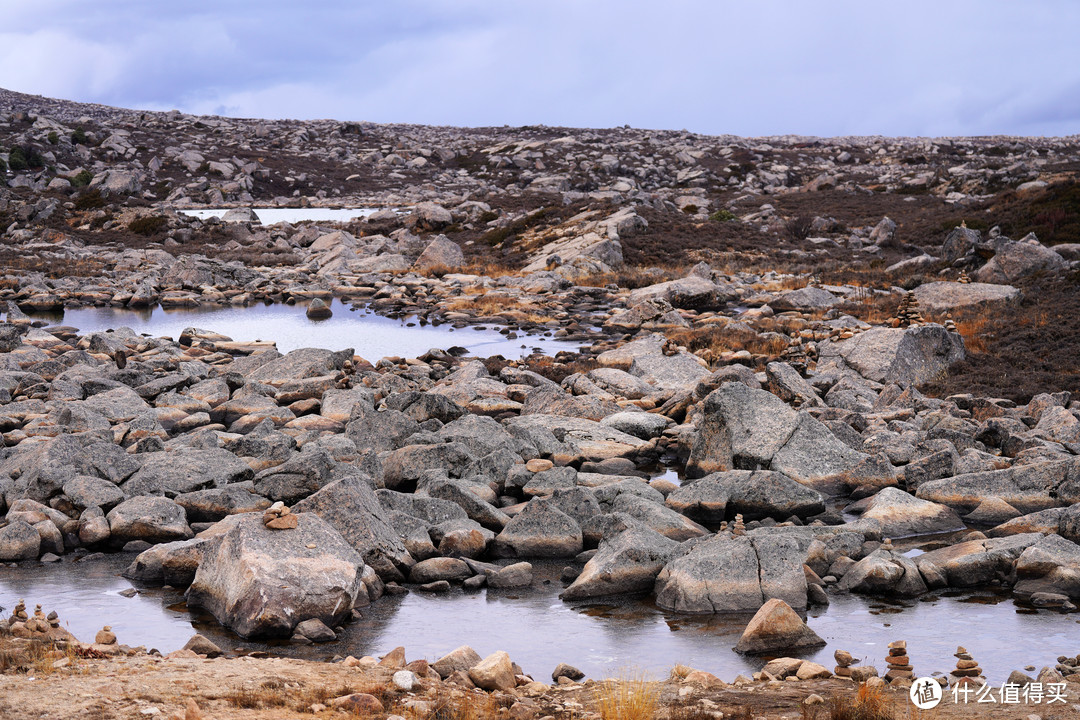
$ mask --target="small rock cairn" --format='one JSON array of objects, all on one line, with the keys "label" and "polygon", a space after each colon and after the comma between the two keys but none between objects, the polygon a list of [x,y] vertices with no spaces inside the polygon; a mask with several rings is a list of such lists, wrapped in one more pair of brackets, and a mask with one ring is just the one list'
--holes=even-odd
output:
[{"label": "small rock cairn", "polygon": [[746,531],[743,516],[742,514],[737,514],[732,527],[732,537],[740,537],[745,535]]},{"label": "small rock cairn", "polygon": [[964,270],[961,270],[960,274],[958,278],[957,282],[961,284],[969,284],[972,282],[971,279]]},{"label": "small rock cairn", "polygon": [[277,501],[269,508],[264,512],[262,520],[265,527],[271,530],[284,530],[295,529],[298,524],[297,518],[283,502]]},{"label": "small rock cairn", "polygon": [[912,679],[914,676],[913,667],[910,663],[910,659],[907,654],[906,641],[901,640],[890,643],[888,647],[889,654],[886,660],[888,667],[885,676],[886,680],[891,683],[901,679]]},{"label": "small rock cairn", "polygon": [[109,625],[105,625],[102,630],[96,633],[94,644],[108,646],[117,644],[117,637]]},{"label": "small rock cairn", "polygon": [[58,614],[52,610],[48,615],[44,613],[40,604],[36,605],[32,616],[27,612],[25,600],[20,599],[13,610],[11,615],[6,619],[7,628],[11,627],[20,622],[27,631],[39,633],[47,633],[51,629],[58,628],[60,624]]},{"label": "small rock cairn", "polygon": [[346,360],[343,364],[342,370],[338,372],[335,378],[335,389],[350,389],[353,385],[354,378],[356,370],[351,360]]},{"label": "small rock cairn", "polygon": [[808,365],[808,355],[802,340],[798,334],[793,333],[789,341],[788,345],[781,354],[780,359],[795,368],[798,372],[804,373]]},{"label": "small rock cairn", "polygon": [[19,622],[24,622],[28,619],[28,615],[26,611],[25,600],[20,599],[13,610],[12,614],[9,619],[10,623]]},{"label": "small rock cairn", "polygon": [[947,313],[944,323],[945,329],[949,332],[955,333],[958,332],[956,324],[951,316],[951,313]]},{"label": "small rock cairn", "polygon": [[855,661],[854,657],[849,652],[842,650],[835,650],[834,655],[837,664],[834,670],[834,674],[839,677],[851,677],[852,673],[851,668]]},{"label": "small rock cairn", "polygon": [[877,669],[870,665],[860,666],[855,666],[855,659],[849,652],[842,650],[835,650],[834,657],[837,663],[833,673],[838,677],[848,678],[857,683],[865,682],[878,675]]},{"label": "small rock cairn", "polygon": [[905,327],[917,326],[923,323],[924,321],[920,311],[918,301],[912,292],[908,291],[900,301],[894,321],[894,327]]},{"label": "small rock cairn", "polygon": [[950,678],[953,684],[980,684],[979,679],[983,672],[981,668],[964,647],[959,646],[954,656],[957,658],[957,668],[950,673]]}]

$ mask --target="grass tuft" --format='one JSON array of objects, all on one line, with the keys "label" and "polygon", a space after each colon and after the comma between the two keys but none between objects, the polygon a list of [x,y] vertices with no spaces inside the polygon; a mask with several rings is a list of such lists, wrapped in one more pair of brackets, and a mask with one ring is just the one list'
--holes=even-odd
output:
[{"label": "grass tuft", "polygon": [[836,696],[831,699],[829,716],[830,720],[895,720],[889,701],[881,688],[872,688],[864,684],[860,685],[854,698]]},{"label": "grass tuft", "polygon": [[602,720],[654,720],[660,699],[654,684],[643,677],[639,676],[617,680],[608,680],[600,684],[596,692],[597,710]]}]

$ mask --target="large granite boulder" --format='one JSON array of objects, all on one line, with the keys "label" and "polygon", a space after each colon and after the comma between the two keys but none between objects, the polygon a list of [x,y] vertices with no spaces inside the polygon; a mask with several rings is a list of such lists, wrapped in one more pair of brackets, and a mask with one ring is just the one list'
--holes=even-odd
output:
[{"label": "large granite boulder", "polygon": [[692,275],[682,278],[632,290],[626,304],[630,307],[649,300],[663,300],[676,308],[703,310],[713,309],[730,298],[727,289],[699,276]]},{"label": "large granite boulder", "polygon": [[942,326],[931,324],[907,328],[894,328],[876,327],[845,340],[823,342],[819,349],[819,366],[831,361],[840,362],[872,381],[886,384],[917,385],[936,379],[954,363],[965,358],[963,340],[957,333],[949,333]]},{"label": "large granite boulder", "polygon": [[1016,561],[1016,572],[1018,581],[1014,587],[1014,592],[1017,596],[1028,598],[1039,592],[1065,595],[1074,599],[1080,598],[1080,545],[1057,535],[1049,535],[1042,538],[1024,550]]},{"label": "large granite boulder", "polygon": [[912,535],[951,531],[964,529],[964,524],[954,510],[944,505],[920,499],[896,488],[886,488],[875,494],[861,517],[873,519],[881,523],[883,535],[892,538]]},{"label": "large granite boulder", "polygon": [[1020,299],[1021,293],[1019,289],[1009,285],[982,283],[962,283],[947,281],[940,281],[921,284],[912,291],[922,309],[933,312],[964,310],[1004,303],[1014,302]]},{"label": "large granite boulder", "polygon": [[292,508],[297,513],[313,513],[337,530],[340,535],[380,577],[386,580],[401,580],[415,562],[392,525],[390,518],[369,481],[362,477],[350,474],[327,485]]},{"label": "large granite boulder", "polygon": [[529,501],[519,514],[511,519],[495,539],[495,551],[498,556],[512,558],[537,557],[573,557],[583,549],[583,540],[581,528],[574,519],[560,510],[557,503],[553,499],[536,497]]},{"label": "large granite boulder", "polygon": [[179,448],[178,450],[143,454],[143,465],[120,486],[129,497],[144,495],[162,495],[170,497],[205,489],[222,487],[229,484],[251,479],[253,475],[251,468],[242,460],[232,453],[218,448]]},{"label": "large granite boulder", "polygon": [[681,544],[646,527],[636,524],[612,537],[601,540],[598,550],[588,561],[582,571],[574,581],[560,596],[563,600],[577,600],[614,595],[644,593],[652,590],[657,576],[666,564],[680,552]]},{"label": "large granite boulder", "polygon": [[1021,554],[1044,536],[1038,533],[1026,533],[999,538],[972,540],[927,552],[917,557],[916,561],[921,570],[927,563],[945,573],[949,587],[972,587],[998,581],[1011,575]]},{"label": "large granite boulder", "polygon": [[985,283],[1010,284],[1039,272],[1055,272],[1065,267],[1066,261],[1057,252],[1036,242],[1021,242],[1006,241],[998,244],[995,255],[976,273],[976,280]]},{"label": "large granite boulder", "polygon": [[1075,494],[1080,478],[1080,463],[1069,460],[1015,466],[998,470],[968,473],[921,483],[915,495],[919,498],[947,505],[961,512],[971,512],[988,497],[999,498],[1022,513],[1031,513],[1063,505],[1063,497],[1070,497]]},{"label": "large granite boulder", "polygon": [[805,517],[822,513],[825,509],[824,499],[820,493],[789,478],[781,473],[770,471],[733,470],[726,472],[714,473],[699,479],[687,482],[668,495],[665,501],[667,506],[701,523],[716,525],[741,513],[747,521],[769,517],[781,520],[794,516]]},{"label": "large granite boulder", "polygon": [[142,496],[128,499],[113,508],[106,516],[110,530],[110,537],[115,541],[124,542],[132,540],[141,540],[152,543],[168,542],[192,538],[193,533],[188,524],[185,510],[173,500],[158,496]]},{"label": "large granite boulder", "polygon": [[331,525],[312,513],[299,513],[295,530],[273,530],[266,528],[258,514],[240,516],[228,531],[211,541],[203,550],[203,557],[187,595],[188,607],[206,609],[221,623],[243,637],[271,636],[288,637],[299,622],[315,617],[331,628],[348,619],[359,594],[365,591],[362,579],[364,564],[360,556]]},{"label": "large granite boulder", "polygon": [[688,553],[669,562],[660,573],[655,584],[656,603],[663,609],[686,613],[700,614],[757,611],[768,599],[779,598],[798,610],[807,606],[807,587],[803,567],[805,553],[794,538],[781,534],[763,534],[755,536],[732,537],[719,535],[698,544]]},{"label": "large granite boulder", "polygon": [[0,562],[9,562],[38,559],[41,543],[41,538],[38,532],[32,525],[21,519],[16,519],[0,529]]}]

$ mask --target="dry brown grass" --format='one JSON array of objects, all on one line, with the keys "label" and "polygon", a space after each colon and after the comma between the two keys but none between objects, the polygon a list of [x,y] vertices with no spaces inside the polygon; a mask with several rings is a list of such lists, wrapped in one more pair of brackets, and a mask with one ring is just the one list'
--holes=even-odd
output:
[{"label": "dry brown grass", "polygon": [[837,696],[831,699],[829,716],[830,720],[895,720],[890,701],[881,688],[871,688],[864,683],[860,685],[854,698]]},{"label": "dry brown grass", "polygon": [[868,295],[860,299],[844,303],[838,308],[843,312],[871,324],[884,324],[894,317],[900,301],[899,296],[889,295]]},{"label": "dry brown grass", "polygon": [[602,720],[651,720],[655,717],[659,702],[659,696],[655,684],[641,676],[613,680],[608,680],[600,684],[595,692],[596,702],[596,709]]},{"label": "dry brown grass", "polygon": [[541,324],[547,322],[550,318],[543,313],[541,308],[531,303],[523,303],[513,298],[483,295],[468,295],[446,304],[446,310],[452,312],[467,312],[482,316],[502,316],[505,320],[520,324]]},{"label": "dry brown grass", "polygon": [[749,351],[753,355],[774,358],[780,355],[787,346],[788,342],[785,338],[773,336],[765,338],[752,330],[723,327],[709,327],[705,328],[679,329],[668,333],[668,337],[679,345],[685,346],[689,351],[711,362],[725,352]]},{"label": "dry brown grass", "polygon": [[296,712],[309,712],[313,704],[328,704],[330,700],[355,693],[366,693],[374,696],[388,709],[395,703],[394,693],[384,685],[370,684],[358,687],[343,683],[337,686],[319,685],[298,688],[288,688],[280,680],[266,680],[257,687],[241,687],[223,697],[233,707],[248,709],[288,708]]},{"label": "dry brown grass", "polygon": [[751,286],[753,289],[764,292],[779,292],[805,288],[809,282],[809,276],[788,276],[776,281],[756,283]]},{"label": "dry brown grass", "polygon": [[448,274],[463,274],[483,276],[491,278],[497,278],[517,273],[514,269],[495,260],[483,261],[475,258],[463,266],[454,267],[438,264],[419,270],[418,274],[427,277],[435,277],[440,278]]},{"label": "dry brown grass", "polygon": [[663,282],[686,277],[690,269],[688,265],[673,265],[647,266],[639,265],[627,266],[609,273],[595,274],[579,281],[577,285],[592,287],[605,287],[609,285],[615,285],[621,288],[633,290]]},{"label": "dry brown grass", "polygon": [[40,272],[51,278],[60,278],[72,276],[87,277],[100,276],[106,268],[104,263],[93,258],[85,258],[76,260],[17,255],[3,252],[0,256],[0,274],[12,274],[17,275],[29,272]]},{"label": "dry brown grass", "polygon": [[427,720],[486,720],[499,717],[503,706],[488,694],[481,691],[458,691],[439,688],[434,697],[434,710],[427,716]]},{"label": "dry brown grass", "polygon": [[989,349],[986,335],[988,326],[991,325],[991,319],[986,315],[968,317],[956,321],[957,332],[963,337],[967,352],[984,353]]}]

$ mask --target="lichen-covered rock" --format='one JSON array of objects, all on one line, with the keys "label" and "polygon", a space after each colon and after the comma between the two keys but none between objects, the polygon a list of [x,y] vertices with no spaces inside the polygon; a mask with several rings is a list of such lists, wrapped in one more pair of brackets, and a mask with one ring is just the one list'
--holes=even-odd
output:
[{"label": "lichen-covered rock", "polygon": [[239,516],[230,529],[208,543],[187,596],[189,606],[207,610],[221,623],[243,637],[269,636],[288,637],[300,621],[316,617],[331,628],[347,619],[363,587],[363,560],[332,526],[312,513],[297,514],[298,528],[286,531],[273,531],[264,527],[258,514]]}]

